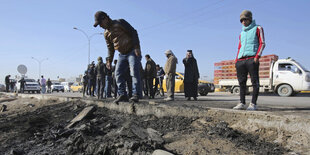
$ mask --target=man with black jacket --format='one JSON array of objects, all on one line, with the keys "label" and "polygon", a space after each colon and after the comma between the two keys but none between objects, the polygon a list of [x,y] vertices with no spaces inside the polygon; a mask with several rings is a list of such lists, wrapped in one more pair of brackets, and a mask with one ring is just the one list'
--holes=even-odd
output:
[{"label": "man with black jacket", "polygon": [[146,86],[147,91],[147,95],[148,95],[150,99],[154,99],[155,91],[154,93],[153,86],[154,79],[156,76],[156,63],[151,59],[150,55],[146,54],[148,55],[145,55],[146,62],[145,69]]},{"label": "man with black jacket", "polygon": [[7,75],[5,78],[6,92],[9,92],[10,84],[10,75]]},{"label": "man with black jacket", "polygon": [[116,20],[112,20],[106,13],[102,11],[98,11],[95,15],[95,22],[94,27],[97,27],[99,24],[104,30],[105,28],[104,34],[108,49],[108,55],[110,64],[113,60],[115,50],[119,51],[118,63],[117,63],[115,72],[118,89],[118,93],[120,96],[113,102],[117,103],[121,101],[128,101],[128,98],[126,90],[126,72],[130,67],[130,76],[132,77],[133,95],[130,99],[131,102],[138,102],[139,98],[138,94],[140,87],[140,82],[139,63],[141,60],[141,53],[139,40],[137,32],[128,22],[123,19]]},{"label": "man with black jacket", "polygon": [[24,89],[25,83],[24,77],[23,77],[17,82],[20,82],[20,92],[23,93],[24,93]]}]

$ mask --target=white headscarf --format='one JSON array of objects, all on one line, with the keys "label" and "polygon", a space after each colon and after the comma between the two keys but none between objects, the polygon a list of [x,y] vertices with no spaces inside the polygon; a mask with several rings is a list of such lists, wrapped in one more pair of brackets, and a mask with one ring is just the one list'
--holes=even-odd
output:
[{"label": "white headscarf", "polygon": [[164,53],[167,55],[170,54],[176,58],[176,62],[178,65],[178,59],[177,58],[172,51],[173,50],[168,50]]}]

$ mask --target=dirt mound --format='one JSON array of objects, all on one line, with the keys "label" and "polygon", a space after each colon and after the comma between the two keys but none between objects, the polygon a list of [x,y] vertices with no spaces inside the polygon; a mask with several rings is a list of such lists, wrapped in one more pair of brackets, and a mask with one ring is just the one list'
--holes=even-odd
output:
[{"label": "dirt mound", "polygon": [[155,149],[160,149],[177,154],[262,154],[282,154],[288,151],[279,145],[260,140],[256,135],[244,134],[229,127],[227,123],[213,118],[199,118],[177,117],[177,116],[158,118],[152,115],[142,116],[121,113],[103,108],[96,108],[95,112],[69,129],[65,128],[73,118],[81,112],[86,105],[79,102],[66,102],[53,105],[45,106],[32,112],[28,112],[14,116],[0,117],[0,152],[7,154],[113,154],[151,154]]}]

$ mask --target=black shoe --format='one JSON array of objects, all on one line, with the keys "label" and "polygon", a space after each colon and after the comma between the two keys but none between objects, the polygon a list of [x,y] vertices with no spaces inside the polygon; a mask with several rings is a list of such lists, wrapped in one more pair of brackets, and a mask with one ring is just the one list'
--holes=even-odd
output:
[{"label": "black shoe", "polygon": [[131,102],[139,102],[139,96],[137,95],[135,95],[128,100]]},{"label": "black shoe", "polygon": [[191,97],[188,97],[187,100],[190,101],[191,99]]},{"label": "black shoe", "polygon": [[194,97],[194,100],[197,101],[197,97]]},{"label": "black shoe", "polygon": [[122,95],[120,96],[115,100],[112,102],[118,104],[120,102],[128,102],[128,98],[127,95]]}]

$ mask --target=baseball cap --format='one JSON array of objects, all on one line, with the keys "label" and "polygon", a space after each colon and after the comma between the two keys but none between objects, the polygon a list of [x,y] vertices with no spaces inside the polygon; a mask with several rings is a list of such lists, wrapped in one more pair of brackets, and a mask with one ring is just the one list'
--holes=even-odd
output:
[{"label": "baseball cap", "polygon": [[95,22],[94,27],[97,27],[104,18],[108,17],[108,16],[105,12],[101,11],[97,11],[95,14]]}]

